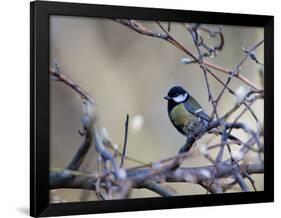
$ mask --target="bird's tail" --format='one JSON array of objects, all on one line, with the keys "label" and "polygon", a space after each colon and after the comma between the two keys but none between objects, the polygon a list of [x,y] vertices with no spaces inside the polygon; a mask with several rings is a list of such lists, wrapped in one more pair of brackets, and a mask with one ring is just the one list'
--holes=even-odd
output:
[{"label": "bird's tail", "polygon": [[[228,139],[235,141],[237,141],[237,142],[240,146],[242,144],[241,140],[240,140],[236,137],[231,134],[229,134],[228,137]],[[211,134],[222,135],[223,133],[223,132],[217,129],[213,129],[208,132]]]}]

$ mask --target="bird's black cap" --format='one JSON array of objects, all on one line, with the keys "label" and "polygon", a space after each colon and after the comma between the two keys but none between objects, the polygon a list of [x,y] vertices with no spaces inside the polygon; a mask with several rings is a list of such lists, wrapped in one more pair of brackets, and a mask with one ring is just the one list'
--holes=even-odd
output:
[{"label": "bird's black cap", "polygon": [[179,86],[175,86],[171,88],[168,93],[167,96],[164,97],[164,99],[169,100],[172,98],[177,96],[180,95],[187,93],[187,92],[183,87]]}]

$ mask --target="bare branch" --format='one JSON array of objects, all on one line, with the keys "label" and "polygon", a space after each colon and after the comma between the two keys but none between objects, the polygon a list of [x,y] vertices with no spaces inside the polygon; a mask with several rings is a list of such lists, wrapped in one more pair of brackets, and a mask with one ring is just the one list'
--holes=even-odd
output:
[{"label": "bare branch", "polygon": [[64,83],[70,87],[75,91],[84,99],[88,101],[93,103],[95,102],[93,98],[84,90],[76,83],[73,81],[69,79],[63,74],[62,73],[55,70],[56,69],[51,68],[49,71],[49,74],[57,79],[57,81],[63,82]]},{"label": "bare branch", "polygon": [[[62,170],[57,169],[53,169],[50,173],[50,189],[67,188],[72,188],[87,189],[95,191],[96,189],[96,181],[102,177],[96,175],[83,173],[80,172],[62,169]],[[200,182],[206,182],[210,181],[212,173],[217,166],[211,165],[210,166],[198,167],[186,167],[180,168],[175,171],[167,171],[161,176],[165,176],[165,182],[188,182],[197,184]],[[140,183],[142,176],[150,174],[151,168],[142,168],[140,169],[127,170],[127,174],[128,178],[134,183],[140,185],[134,185],[134,188],[145,188]],[[226,161],[224,161],[218,165],[218,170],[216,170],[216,174],[214,175],[217,179],[220,178],[227,178],[233,174],[233,166]],[[244,164],[237,166],[237,170],[241,169],[249,174],[259,174],[264,172],[264,167],[263,162],[259,164]],[[160,175],[153,175],[148,180],[161,183],[164,179],[161,179]],[[100,184],[102,188],[105,184],[101,181]],[[145,185],[147,189],[148,186]]]},{"label": "bare branch", "polygon": [[173,196],[176,194],[174,193],[173,193],[169,190],[165,188],[159,184],[151,180],[145,180],[145,181],[137,185],[136,188],[145,188],[155,192],[156,193],[157,193],[161,196],[166,197]]},{"label": "bare branch", "polygon": [[82,163],[85,158],[88,151],[91,145],[92,141],[92,137],[90,132],[88,128],[87,130],[85,127],[85,137],[84,141],[80,146],[73,158],[66,168],[66,169],[73,170],[78,170],[80,167]]},{"label": "bare branch", "polygon": [[[196,56],[181,44],[177,41],[165,30],[164,29],[165,34],[161,33],[154,32],[148,29],[142,25],[138,22],[133,20],[119,19],[114,20],[141,34],[153,37],[162,39],[167,41],[173,45],[181,50],[197,62],[199,62]],[[209,67],[214,69],[227,75],[231,75],[231,70],[227,69],[224,68],[208,62],[204,60],[204,64]],[[255,90],[259,90],[252,82],[243,76],[241,75],[234,75],[234,77],[235,77],[242,81],[249,86]]]},{"label": "bare branch", "polygon": [[126,151],[127,142],[128,134],[129,119],[129,115],[127,113],[125,124],[125,131],[124,138],[123,149],[121,157],[120,167],[121,169],[124,163]]}]

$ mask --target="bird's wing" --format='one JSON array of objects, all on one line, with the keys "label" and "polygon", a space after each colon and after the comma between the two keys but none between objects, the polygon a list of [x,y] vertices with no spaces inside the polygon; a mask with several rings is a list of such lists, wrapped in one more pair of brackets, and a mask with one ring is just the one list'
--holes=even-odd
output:
[{"label": "bird's wing", "polygon": [[211,119],[203,110],[199,103],[191,96],[190,95],[188,99],[184,104],[184,105],[186,109],[187,110],[191,113],[209,122]]}]

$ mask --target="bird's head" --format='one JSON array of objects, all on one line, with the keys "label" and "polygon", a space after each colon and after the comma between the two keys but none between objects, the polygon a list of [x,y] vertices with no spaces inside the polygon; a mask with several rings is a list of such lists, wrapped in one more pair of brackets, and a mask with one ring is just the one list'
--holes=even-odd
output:
[{"label": "bird's head", "polygon": [[169,101],[172,101],[176,103],[180,103],[184,102],[188,99],[189,95],[187,91],[183,88],[180,86],[175,86],[171,88],[168,93],[167,96],[166,96],[163,98]]}]

